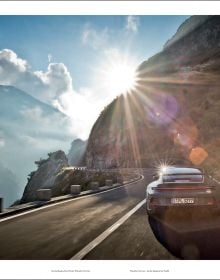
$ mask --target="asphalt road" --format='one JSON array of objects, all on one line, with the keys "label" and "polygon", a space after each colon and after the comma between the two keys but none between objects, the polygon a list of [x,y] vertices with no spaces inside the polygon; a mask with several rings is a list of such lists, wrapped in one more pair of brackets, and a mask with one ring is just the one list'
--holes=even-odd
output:
[{"label": "asphalt road", "polygon": [[[198,214],[187,216],[168,213],[163,217],[159,217],[155,219],[148,219],[143,202],[145,195],[146,184],[153,178],[146,170],[144,173],[145,178],[138,182],[105,192],[59,204],[9,220],[4,221],[0,221],[0,259],[7,259],[17,260],[22,259],[29,260],[33,259],[38,260],[48,259],[53,260],[66,260],[78,255],[89,243],[93,247],[95,239],[95,248],[88,252],[83,258],[88,259],[115,260],[144,259],[142,260],[187,258],[196,259],[200,258],[205,259],[220,259],[220,242],[218,237],[220,234],[220,222],[218,217],[214,219],[208,215],[199,217]],[[98,244],[96,239],[109,231],[110,233]],[[119,221],[129,214],[126,220],[121,226]],[[141,202],[143,206],[136,211],[131,213]]]},{"label": "asphalt road", "polygon": [[[112,225],[144,199],[146,184],[150,178],[146,175],[144,180],[119,188],[106,192],[60,204],[9,220],[0,222],[0,259],[69,259],[72,257],[90,242]],[[121,255],[122,259],[135,258],[134,251],[137,244],[128,251]],[[150,240],[155,240],[149,226],[146,228],[146,213],[142,213],[145,220],[143,226],[147,233],[146,239],[150,236]],[[106,250],[106,256],[111,256],[110,252],[112,248],[112,246]],[[154,242],[164,250],[162,246],[156,241]],[[113,246],[117,247],[118,243]],[[151,258],[150,253],[148,258]]]}]

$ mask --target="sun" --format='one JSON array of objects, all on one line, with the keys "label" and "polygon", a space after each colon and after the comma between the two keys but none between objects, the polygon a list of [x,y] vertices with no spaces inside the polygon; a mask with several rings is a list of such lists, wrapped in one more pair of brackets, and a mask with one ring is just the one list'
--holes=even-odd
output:
[{"label": "sun", "polygon": [[99,80],[103,89],[111,96],[117,96],[122,94],[125,95],[136,88],[137,83],[138,79],[137,68],[138,64],[136,59],[130,55],[117,52],[118,53],[111,53],[102,65],[99,70],[100,70],[98,76],[99,76]]},{"label": "sun", "polygon": [[136,70],[136,65],[132,65],[129,61],[117,61],[112,64],[106,72],[105,75],[105,80],[106,86],[108,86],[110,90],[111,91],[116,93],[114,94],[126,94],[130,91],[135,88],[137,79]]}]

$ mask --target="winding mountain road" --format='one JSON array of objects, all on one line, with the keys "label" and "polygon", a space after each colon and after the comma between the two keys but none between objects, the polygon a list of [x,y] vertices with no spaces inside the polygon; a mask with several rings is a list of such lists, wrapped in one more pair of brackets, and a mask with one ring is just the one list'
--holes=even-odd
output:
[{"label": "winding mountain road", "polygon": [[207,210],[201,211],[184,210],[164,212],[164,217],[148,218],[145,209],[145,194],[146,186],[152,179],[151,170],[143,170],[143,175],[141,179],[135,182],[99,193],[60,202],[48,205],[10,217],[0,219],[0,259],[5,260],[77,260],[81,259],[96,260],[167,260],[179,258],[188,259],[220,259],[220,215],[211,213]]},{"label": "winding mountain road", "polygon": [[144,176],[137,182],[100,193],[62,202],[18,215],[11,219],[0,220],[0,259],[10,259],[14,260],[23,259],[27,260],[34,259],[49,259],[53,260],[72,259],[172,259],[174,258],[155,238],[148,221],[144,204],[146,184],[152,179],[148,171],[144,171]]}]

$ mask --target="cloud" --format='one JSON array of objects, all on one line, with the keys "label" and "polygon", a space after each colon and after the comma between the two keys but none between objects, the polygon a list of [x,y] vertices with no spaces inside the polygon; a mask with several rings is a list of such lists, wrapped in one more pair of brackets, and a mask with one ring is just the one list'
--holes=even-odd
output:
[{"label": "cloud", "polygon": [[43,101],[49,102],[53,99],[55,99],[59,96],[67,92],[72,90],[72,79],[70,74],[66,66],[62,63],[49,63],[47,71],[32,71],[27,61],[19,57],[14,51],[8,49],[4,49],[0,51],[0,84],[7,85],[12,85],[18,88],[27,92],[37,98]]},{"label": "cloud", "polygon": [[65,94],[61,95],[58,99],[54,101],[53,105],[60,111],[64,113],[71,118],[72,126],[72,130],[80,137],[84,139],[88,137],[89,132],[99,113],[99,109],[98,104],[94,104],[95,100],[91,100],[94,93],[89,89],[84,88],[78,92],[68,92]]},{"label": "cloud", "polygon": [[[40,100],[56,106],[60,111],[71,118],[71,121],[62,123],[62,118],[58,115],[54,114],[54,116],[44,116],[40,108],[39,107],[31,108],[24,108],[20,113],[26,118],[38,124],[42,127],[43,131],[52,133],[51,130],[56,130],[58,126],[62,131],[62,124],[63,126],[64,136],[69,130],[74,135],[81,136],[76,134],[79,132],[78,125],[74,126],[75,115],[79,112],[79,106],[83,106],[84,100],[79,102],[77,97],[77,93],[73,90],[72,82],[72,78],[66,66],[62,63],[49,63],[48,67],[46,71],[32,71],[32,70],[27,61],[19,57],[14,51],[7,49],[0,50],[0,84],[14,86],[30,94]],[[78,118],[84,117],[81,111]],[[4,145],[3,141],[2,139],[0,146]],[[81,130],[83,129],[83,125],[81,123]]]},{"label": "cloud", "polygon": [[[93,81],[89,88],[85,87],[76,90],[73,86],[71,75],[64,63],[49,63],[46,71],[33,71],[27,61],[20,57],[12,50],[6,49],[0,50],[0,84],[14,86],[24,91],[38,99],[51,105],[67,116],[69,121],[62,122],[60,116],[44,115],[40,108],[36,107],[32,108],[23,108],[20,113],[23,117],[36,123],[33,127],[43,126],[40,133],[49,138],[54,135],[57,130],[63,131],[64,139],[69,132],[73,135],[85,139],[89,136],[90,130],[102,109],[116,96],[116,92],[108,92],[108,87],[102,85],[103,79],[103,70],[106,70],[106,75],[114,62],[126,59],[126,54],[124,51],[107,46],[99,50],[101,59],[104,64],[97,64],[97,67],[93,67],[93,71],[91,75]],[[94,48],[105,44],[109,35],[108,29],[99,31],[92,29],[90,25],[86,25],[82,39],[85,44],[89,44]],[[34,136],[34,132],[30,134],[29,132],[28,136]],[[132,57],[128,56],[130,62]],[[29,131],[33,128],[28,128]]]},{"label": "cloud", "polygon": [[[72,78],[66,66],[62,63],[49,63],[46,71],[33,71],[27,61],[19,57],[14,51],[8,49],[0,50],[0,84],[14,86],[30,94],[36,98],[53,106],[63,113],[68,116],[70,121],[63,123],[61,121],[60,116],[44,116],[42,113],[40,108],[25,108],[20,113],[26,118],[38,123],[39,125],[44,124],[44,131],[54,129],[54,130],[59,126],[62,131],[62,124],[63,128],[67,134],[67,130],[78,137],[87,138],[92,125],[98,115],[97,110],[91,103],[91,100],[94,93],[90,89],[86,88],[79,89],[79,92],[73,89]],[[86,40],[92,36],[98,36],[98,34],[92,32],[93,35],[90,34]],[[101,40],[97,43],[101,45]],[[103,35],[105,38],[105,31]]]},{"label": "cloud", "polygon": [[140,24],[140,20],[138,16],[129,15],[126,19],[126,27],[125,25],[126,30],[131,32],[136,33],[138,32],[138,29]]},{"label": "cloud", "polygon": [[107,27],[102,30],[97,30],[89,24],[87,23],[84,27],[81,38],[84,45],[87,45],[91,47],[96,50],[106,45],[109,39],[110,33],[109,35],[109,30]]}]

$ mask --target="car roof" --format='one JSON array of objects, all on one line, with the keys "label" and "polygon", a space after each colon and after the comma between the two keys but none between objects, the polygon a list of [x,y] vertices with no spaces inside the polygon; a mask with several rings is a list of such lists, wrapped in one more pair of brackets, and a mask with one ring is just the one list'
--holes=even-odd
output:
[{"label": "car roof", "polygon": [[194,167],[179,167],[173,166],[169,166],[165,169],[167,170],[163,173],[163,175],[172,174],[194,174],[194,175],[198,174],[198,175],[203,173],[201,169]]}]

